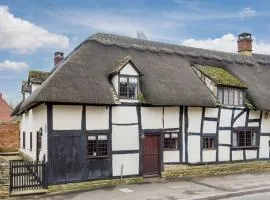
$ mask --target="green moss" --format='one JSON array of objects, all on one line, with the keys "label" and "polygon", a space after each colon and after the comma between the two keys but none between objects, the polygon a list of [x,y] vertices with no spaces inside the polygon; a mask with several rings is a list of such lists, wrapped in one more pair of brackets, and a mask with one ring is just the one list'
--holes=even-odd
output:
[{"label": "green moss", "polygon": [[139,93],[141,94],[138,94],[137,99],[138,97],[138,100],[142,103],[147,103],[147,102],[143,94]]},{"label": "green moss", "polygon": [[47,79],[50,74],[49,72],[42,71],[30,70],[29,73],[29,78],[32,79],[38,79],[43,80],[43,81]]},{"label": "green moss", "polygon": [[247,88],[247,85],[241,81],[224,69],[219,67],[196,65],[197,69],[206,76],[208,77],[218,85],[234,86],[235,87]]},{"label": "green moss", "polygon": [[245,106],[249,109],[254,110],[256,110],[256,107],[246,98],[245,102]]}]

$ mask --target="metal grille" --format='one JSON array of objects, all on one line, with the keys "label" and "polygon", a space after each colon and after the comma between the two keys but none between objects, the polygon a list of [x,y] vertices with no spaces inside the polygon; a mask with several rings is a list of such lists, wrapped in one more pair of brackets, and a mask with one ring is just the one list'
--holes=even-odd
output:
[{"label": "metal grille", "polygon": [[215,147],[215,141],[214,137],[203,137],[203,149],[214,149]]}]

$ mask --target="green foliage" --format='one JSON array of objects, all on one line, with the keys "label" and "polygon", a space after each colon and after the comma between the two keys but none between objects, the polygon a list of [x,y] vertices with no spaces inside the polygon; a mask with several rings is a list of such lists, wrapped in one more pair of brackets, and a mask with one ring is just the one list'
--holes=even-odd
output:
[{"label": "green foliage", "polygon": [[137,97],[138,99],[141,103],[147,103],[147,102],[143,94],[141,92],[140,95],[139,93]]}]

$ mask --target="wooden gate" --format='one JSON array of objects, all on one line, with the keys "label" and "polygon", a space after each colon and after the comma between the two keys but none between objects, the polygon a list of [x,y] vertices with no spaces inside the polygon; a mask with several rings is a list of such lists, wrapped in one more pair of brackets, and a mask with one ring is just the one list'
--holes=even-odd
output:
[{"label": "wooden gate", "polygon": [[30,162],[22,161],[10,161],[10,183],[9,192],[28,190],[41,189],[48,189],[47,180],[46,165],[45,161],[39,161],[41,162],[34,161]]}]

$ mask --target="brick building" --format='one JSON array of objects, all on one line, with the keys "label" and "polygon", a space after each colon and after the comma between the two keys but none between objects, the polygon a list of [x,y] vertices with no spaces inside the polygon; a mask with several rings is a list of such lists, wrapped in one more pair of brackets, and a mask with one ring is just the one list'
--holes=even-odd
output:
[{"label": "brick building", "polygon": [[0,93],[0,123],[2,122],[6,122],[11,120],[13,118],[10,115],[12,111],[12,109],[9,105],[4,99],[2,95],[2,93]]}]

